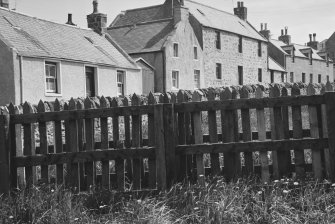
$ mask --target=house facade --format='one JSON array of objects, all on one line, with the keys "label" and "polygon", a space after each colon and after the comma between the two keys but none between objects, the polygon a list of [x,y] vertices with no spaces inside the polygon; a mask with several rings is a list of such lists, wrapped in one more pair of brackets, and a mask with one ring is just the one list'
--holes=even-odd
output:
[{"label": "house facade", "polygon": [[313,40],[311,35],[310,38],[310,42],[306,45],[302,45],[296,44],[291,42],[291,37],[288,33],[288,29],[287,27],[281,31],[281,36],[278,37],[278,40],[270,38],[270,32],[266,27],[264,30],[262,25],[260,33],[265,37],[269,39],[269,56],[279,65],[284,68],[287,73],[286,81],[291,83],[295,82],[312,83],[325,83],[328,81],[334,81],[334,69],[333,62],[325,55],[323,53],[316,50],[318,44],[315,40],[315,34]]},{"label": "house facade", "polygon": [[[102,36],[90,29],[77,28],[69,19],[68,24],[60,24],[36,18],[15,12],[3,7],[0,10],[0,91],[0,105],[4,105],[9,103],[20,104],[26,101],[37,103],[40,99],[46,101],[52,101],[57,98],[62,99],[101,95],[110,96],[123,95],[135,93],[142,94],[142,76],[141,69],[109,36]],[[127,85],[135,82],[137,85]]]},{"label": "house facade", "polygon": [[261,69],[264,82],[268,79],[267,42],[247,21],[247,9],[239,2],[234,15],[193,1],[178,1],[166,0],[162,5],[152,6],[138,9],[128,10],[120,14],[107,29],[108,34],[133,58],[142,57],[155,68],[155,92],[183,89],[191,89],[252,83],[257,82],[258,73]]}]

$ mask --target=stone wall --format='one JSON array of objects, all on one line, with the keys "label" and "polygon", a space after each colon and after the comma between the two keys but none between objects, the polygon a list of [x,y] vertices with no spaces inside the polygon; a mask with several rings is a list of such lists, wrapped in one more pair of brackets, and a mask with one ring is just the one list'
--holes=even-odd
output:
[{"label": "stone wall", "polygon": [[[267,46],[268,46],[266,42],[262,42],[262,56],[258,57],[258,42],[259,41],[244,37],[242,43],[243,53],[238,53],[239,35],[221,31],[221,49],[216,49],[215,40],[216,35],[214,29],[203,27],[204,49],[204,71],[206,75],[205,78],[205,86],[208,87],[212,86],[213,87],[225,85],[238,85],[238,66],[243,66],[243,74],[244,84],[258,83],[258,69],[262,67],[263,82],[270,82],[267,66],[268,61],[267,57],[268,53]],[[222,80],[216,79],[216,63],[222,63]]]}]

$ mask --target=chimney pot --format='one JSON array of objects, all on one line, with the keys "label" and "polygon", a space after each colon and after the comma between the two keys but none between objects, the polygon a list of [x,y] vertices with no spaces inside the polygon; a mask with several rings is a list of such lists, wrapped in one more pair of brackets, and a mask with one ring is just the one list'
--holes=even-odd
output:
[{"label": "chimney pot", "polygon": [[263,23],[261,23],[261,31],[263,31]]},{"label": "chimney pot", "polygon": [[310,42],[312,42],[312,34],[309,34]]},{"label": "chimney pot", "polygon": [[267,30],[267,23],[265,23],[265,30]]},{"label": "chimney pot", "polygon": [[66,24],[75,26],[75,25],[72,20],[72,15],[70,12],[68,15],[68,22],[67,20]]},{"label": "chimney pot", "polygon": [[237,7],[240,8],[240,2],[238,0],[237,4]]},{"label": "chimney pot", "polygon": [[285,27],[285,35],[289,34],[288,33],[288,27]]},{"label": "chimney pot", "polygon": [[241,2],[241,6],[243,9],[244,5],[244,2]]},{"label": "chimney pot", "polygon": [[313,40],[315,43],[316,39],[316,33],[313,33]]},{"label": "chimney pot", "polygon": [[284,30],[282,28],[281,33],[282,37],[284,34]]}]

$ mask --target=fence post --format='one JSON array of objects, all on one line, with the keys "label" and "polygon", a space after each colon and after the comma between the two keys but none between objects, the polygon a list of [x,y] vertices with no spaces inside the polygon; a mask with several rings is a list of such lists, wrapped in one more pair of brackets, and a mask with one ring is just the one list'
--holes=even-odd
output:
[{"label": "fence post", "polygon": [[8,142],[9,130],[9,119],[10,119],[9,115],[0,115],[0,181],[0,194],[5,194],[9,193],[10,189],[10,179],[9,158],[9,149],[8,145],[9,141]]},{"label": "fence post", "polygon": [[323,96],[325,97],[326,105],[327,126],[328,131],[328,135],[329,149],[327,152],[326,158],[328,178],[333,182],[335,181],[335,166],[334,168],[335,162],[335,112],[335,93],[333,92],[328,92]]}]

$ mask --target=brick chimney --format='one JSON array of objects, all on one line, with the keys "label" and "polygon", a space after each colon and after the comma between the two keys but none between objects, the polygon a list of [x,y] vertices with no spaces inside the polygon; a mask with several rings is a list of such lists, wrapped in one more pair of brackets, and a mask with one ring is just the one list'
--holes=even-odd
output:
[{"label": "brick chimney", "polygon": [[66,24],[74,26],[75,26],[77,25],[73,23],[72,18],[72,14],[69,13],[68,16],[68,22],[67,20]]},{"label": "brick chimney", "polygon": [[88,28],[90,28],[94,30],[97,33],[102,35],[102,34],[106,33],[107,29],[107,14],[99,13],[98,8],[98,0],[93,0],[93,13],[89,15],[87,15]]},{"label": "brick chimney", "polygon": [[267,29],[267,23],[264,24],[264,27],[262,22],[261,25],[261,30],[258,32],[266,38],[266,39],[270,39],[271,38],[271,34],[270,30]]},{"label": "brick chimney", "polygon": [[9,0],[0,0],[0,7],[9,8]]},{"label": "brick chimney", "polygon": [[281,36],[278,37],[278,41],[279,40],[283,42],[288,45],[292,44],[291,43],[291,37],[292,36],[288,35],[288,27],[285,27],[285,34],[283,28],[281,31]]},{"label": "brick chimney", "polygon": [[244,7],[244,2],[239,2],[238,0],[237,4],[237,8],[234,8],[234,14],[239,17],[239,18],[243,20],[247,20],[247,9],[248,8]]},{"label": "brick chimney", "polygon": [[308,46],[316,50],[318,50],[318,46],[319,42],[317,41],[316,40],[316,33],[313,34],[313,40],[312,38],[312,34],[309,35],[310,39],[311,40],[307,43],[307,47]]}]

